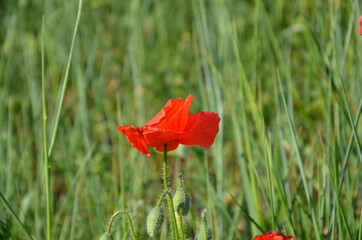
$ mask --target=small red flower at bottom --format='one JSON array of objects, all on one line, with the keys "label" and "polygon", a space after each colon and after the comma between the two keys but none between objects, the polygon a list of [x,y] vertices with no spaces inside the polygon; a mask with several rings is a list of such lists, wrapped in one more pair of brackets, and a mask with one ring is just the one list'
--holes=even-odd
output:
[{"label": "small red flower at bottom", "polygon": [[186,99],[180,98],[169,100],[159,113],[144,125],[140,127],[129,125],[119,125],[118,130],[125,134],[128,141],[132,142],[132,146],[138,149],[143,154],[150,156],[148,149],[148,146],[155,147],[157,151],[164,152],[164,144],[168,145],[167,151],[171,151],[177,148],[179,144],[190,145],[199,145],[204,147],[208,147],[212,145],[219,130],[219,126],[220,119],[217,113],[213,112],[201,112],[189,114],[189,108],[194,96],[190,94]]},{"label": "small red flower at bottom", "polygon": [[274,231],[270,231],[261,235],[256,236],[251,240],[296,240],[296,238],[292,236],[287,236],[285,235],[281,232]]}]

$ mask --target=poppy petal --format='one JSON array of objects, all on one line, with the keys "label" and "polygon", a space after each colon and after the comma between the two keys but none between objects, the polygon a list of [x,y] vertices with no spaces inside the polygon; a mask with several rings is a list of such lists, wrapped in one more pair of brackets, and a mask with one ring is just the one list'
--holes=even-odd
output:
[{"label": "poppy petal", "polygon": [[186,127],[188,120],[188,114],[191,103],[194,97],[191,93],[186,99],[186,100],[182,98],[170,99],[157,115],[151,119],[146,125],[161,128],[178,131],[182,131]]},{"label": "poppy petal", "polygon": [[281,232],[274,231],[270,231],[261,235],[256,236],[251,240],[296,240],[296,238],[292,236],[287,236],[285,235]]},{"label": "poppy petal", "polygon": [[[175,150],[178,147],[179,143],[178,141],[171,141],[167,142],[167,152]],[[157,146],[156,149],[157,151],[164,152],[164,143],[163,145]]]},{"label": "poppy petal", "polygon": [[185,129],[185,134],[180,138],[179,143],[186,145],[199,145],[204,147],[208,147],[212,145],[217,134],[219,130],[219,125],[220,119],[217,113],[213,112],[197,112],[199,113],[190,114],[188,123]]},{"label": "poppy petal", "polygon": [[149,152],[144,138],[141,132],[139,127],[128,125],[121,125],[117,126],[118,130],[125,134],[128,141],[132,142],[132,146],[138,149],[142,154],[146,154],[149,158],[150,157],[150,153]]},{"label": "poppy petal", "polygon": [[162,146],[170,141],[175,140],[179,138],[183,135],[183,132],[177,132],[172,130],[157,128],[159,127],[151,127],[146,125],[141,127],[141,131],[147,145],[154,147]]}]

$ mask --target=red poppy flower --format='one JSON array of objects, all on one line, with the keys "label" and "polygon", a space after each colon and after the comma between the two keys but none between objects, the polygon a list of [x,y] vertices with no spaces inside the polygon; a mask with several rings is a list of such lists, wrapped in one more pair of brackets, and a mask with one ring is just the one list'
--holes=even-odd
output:
[{"label": "red poppy flower", "polygon": [[296,240],[295,237],[291,236],[287,236],[285,235],[281,232],[274,231],[270,231],[261,235],[256,236],[251,240]]},{"label": "red poppy flower", "polygon": [[142,154],[146,154],[150,158],[150,154],[147,146],[156,147],[156,150],[163,152],[164,150],[164,143],[168,145],[167,151],[171,151],[177,148],[179,144],[190,145],[199,145],[204,147],[208,147],[212,145],[220,127],[218,126],[220,119],[217,113],[213,112],[201,112],[189,114],[189,108],[194,96],[190,94],[186,99],[180,98],[169,100],[159,113],[143,126],[139,127],[128,125],[122,125],[118,126],[118,130],[125,134],[128,141],[132,142],[132,146],[138,149]]}]

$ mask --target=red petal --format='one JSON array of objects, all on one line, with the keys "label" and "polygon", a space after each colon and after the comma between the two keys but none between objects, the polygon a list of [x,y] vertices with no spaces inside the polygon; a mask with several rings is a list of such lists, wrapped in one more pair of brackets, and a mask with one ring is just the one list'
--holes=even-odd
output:
[{"label": "red petal", "polygon": [[[179,143],[178,141],[171,141],[167,142],[167,152],[175,150],[178,147]],[[164,143],[163,145],[157,146],[156,149],[157,151],[164,152]]]},{"label": "red petal", "polygon": [[194,96],[190,94],[186,100],[182,98],[170,99],[157,115],[151,119],[146,125],[154,127],[162,128],[166,129],[173,130],[180,132],[186,127],[188,120],[188,112],[192,101]]},{"label": "red petal", "polygon": [[265,233],[261,235],[256,236],[251,240],[296,240],[295,237],[291,236],[287,236],[285,235],[281,232],[274,231],[270,231],[270,232]]},{"label": "red petal", "polygon": [[141,132],[139,127],[128,125],[121,125],[117,127],[119,131],[120,131],[125,134],[128,141],[132,142],[132,146],[136,148],[143,154],[145,154],[149,157],[150,157],[150,153],[149,152],[144,138]]},{"label": "red petal", "polygon": [[141,127],[141,131],[147,145],[154,147],[162,146],[170,141],[176,140],[180,138],[183,134],[183,132],[178,132],[171,130],[164,129],[156,127],[151,127],[146,125]]},{"label": "red petal", "polygon": [[217,134],[219,130],[219,126],[220,119],[217,113],[211,112],[197,112],[199,113],[190,114],[188,123],[185,129],[185,133],[179,141],[181,144],[188,145],[199,145],[204,147],[208,147],[212,145]]}]

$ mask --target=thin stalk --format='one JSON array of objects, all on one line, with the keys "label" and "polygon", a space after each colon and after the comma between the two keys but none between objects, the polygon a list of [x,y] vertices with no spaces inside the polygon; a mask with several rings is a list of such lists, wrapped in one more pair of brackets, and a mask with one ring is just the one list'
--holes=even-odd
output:
[{"label": "thin stalk", "polygon": [[[178,224],[179,222],[178,229],[180,230],[181,234],[181,240],[184,240],[185,238],[185,234],[183,220],[183,216],[181,215],[176,214],[176,218],[179,219]],[[181,172],[178,177],[177,186],[179,188],[183,188],[184,186],[184,180],[183,175]]]},{"label": "thin stalk", "polygon": [[59,99],[56,111],[56,114],[55,121],[51,137],[51,140],[48,153],[47,152],[48,156],[50,156],[53,148],[56,135],[58,127],[60,116],[60,111],[61,111],[64,100],[65,92],[67,84],[71,61],[72,61],[73,51],[75,43],[75,40],[77,32],[81,14],[82,6],[82,0],[79,0],[78,12],[77,15],[71,43],[70,50],[68,57],[65,73],[64,78],[62,84],[60,99]]},{"label": "thin stalk", "polygon": [[0,198],[4,204],[6,209],[8,210],[15,219],[18,224],[20,225],[21,229],[26,236],[30,239],[34,239],[31,236],[31,235],[24,224],[23,224],[13,210],[9,204],[6,200],[2,193],[0,191]]},{"label": "thin stalk", "polygon": [[347,94],[343,83],[341,74],[338,68],[339,74],[339,78],[342,91],[342,94],[345,105],[347,112],[348,118],[352,128],[355,139],[354,139],[355,141],[359,156],[361,163],[362,161],[362,149],[360,141],[357,133],[356,126],[353,120],[349,102],[347,98]]},{"label": "thin stalk", "polygon": [[269,189],[270,205],[270,209],[272,212],[272,228],[275,229],[276,229],[276,214],[274,190],[273,177],[272,178],[273,168],[271,158],[271,148],[268,140],[266,138],[265,142],[266,162],[267,170],[267,174],[269,185]]},{"label": "thin stalk", "polygon": [[166,194],[168,194],[168,191],[164,191],[161,196],[158,202],[157,201],[157,206],[161,206],[162,201],[163,201]]},{"label": "thin stalk", "polygon": [[[167,194],[167,199],[169,210],[171,226],[172,238],[173,240],[177,240],[179,239],[177,225],[172,198],[170,194]],[[163,169],[163,175],[164,187],[164,191],[168,192],[169,186],[168,182],[167,163],[167,144],[168,143],[164,144],[164,150]]]},{"label": "thin stalk", "polygon": [[206,208],[203,213],[202,219],[203,225],[203,231],[204,239],[202,240],[208,240],[208,226],[206,218]]},{"label": "thin stalk", "polygon": [[50,181],[49,162],[47,144],[47,114],[46,109],[45,90],[45,86],[44,82],[45,77],[44,70],[45,72],[44,63],[44,18],[43,16],[42,22],[42,26],[41,57],[41,68],[42,96],[42,105],[43,127],[43,146],[44,168],[45,179],[46,185],[45,183],[46,190],[46,219],[47,224],[46,231],[46,235],[48,240],[51,240],[51,216],[50,193]]},{"label": "thin stalk", "polygon": [[133,240],[137,240],[137,238],[136,234],[134,230],[133,223],[131,218],[127,211],[116,211],[112,216],[107,226],[106,232],[109,236],[111,233],[111,231],[113,223],[117,216],[122,215],[122,214],[125,215],[129,223],[130,228],[132,237]]},{"label": "thin stalk", "polygon": [[361,208],[360,215],[360,225],[359,229],[358,240],[362,240],[362,210]]},{"label": "thin stalk", "polygon": [[178,240],[179,240],[178,230],[177,225],[176,218],[174,210],[174,207],[171,195],[168,192],[167,196],[167,200],[169,208],[170,216],[171,220],[171,224],[172,232],[173,239]]},{"label": "thin stalk", "polygon": [[202,224],[204,225],[203,229],[204,233],[204,239],[202,240],[208,240],[207,237],[207,227],[206,223]]},{"label": "thin stalk", "polygon": [[[349,157],[352,149],[352,146],[355,135],[353,131],[352,134],[350,136],[346,151],[346,152],[344,156],[344,160],[343,169],[341,173],[339,185],[338,190],[339,196],[341,193],[344,180],[344,176],[346,172],[348,164]],[[357,126],[362,112],[362,100],[361,98],[359,105],[357,113],[354,120],[354,125]]]},{"label": "thin stalk", "polygon": [[181,240],[185,240],[184,232],[183,217],[184,216],[177,216],[179,217],[179,221],[180,225],[179,227],[181,232]]},{"label": "thin stalk", "polygon": [[167,192],[168,192],[169,188],[168,184],[168,180],[167,165],[167,146],[168,148],[167,144],[164,144],[164,151],[163,168],[163,175],[164,191]]}]

